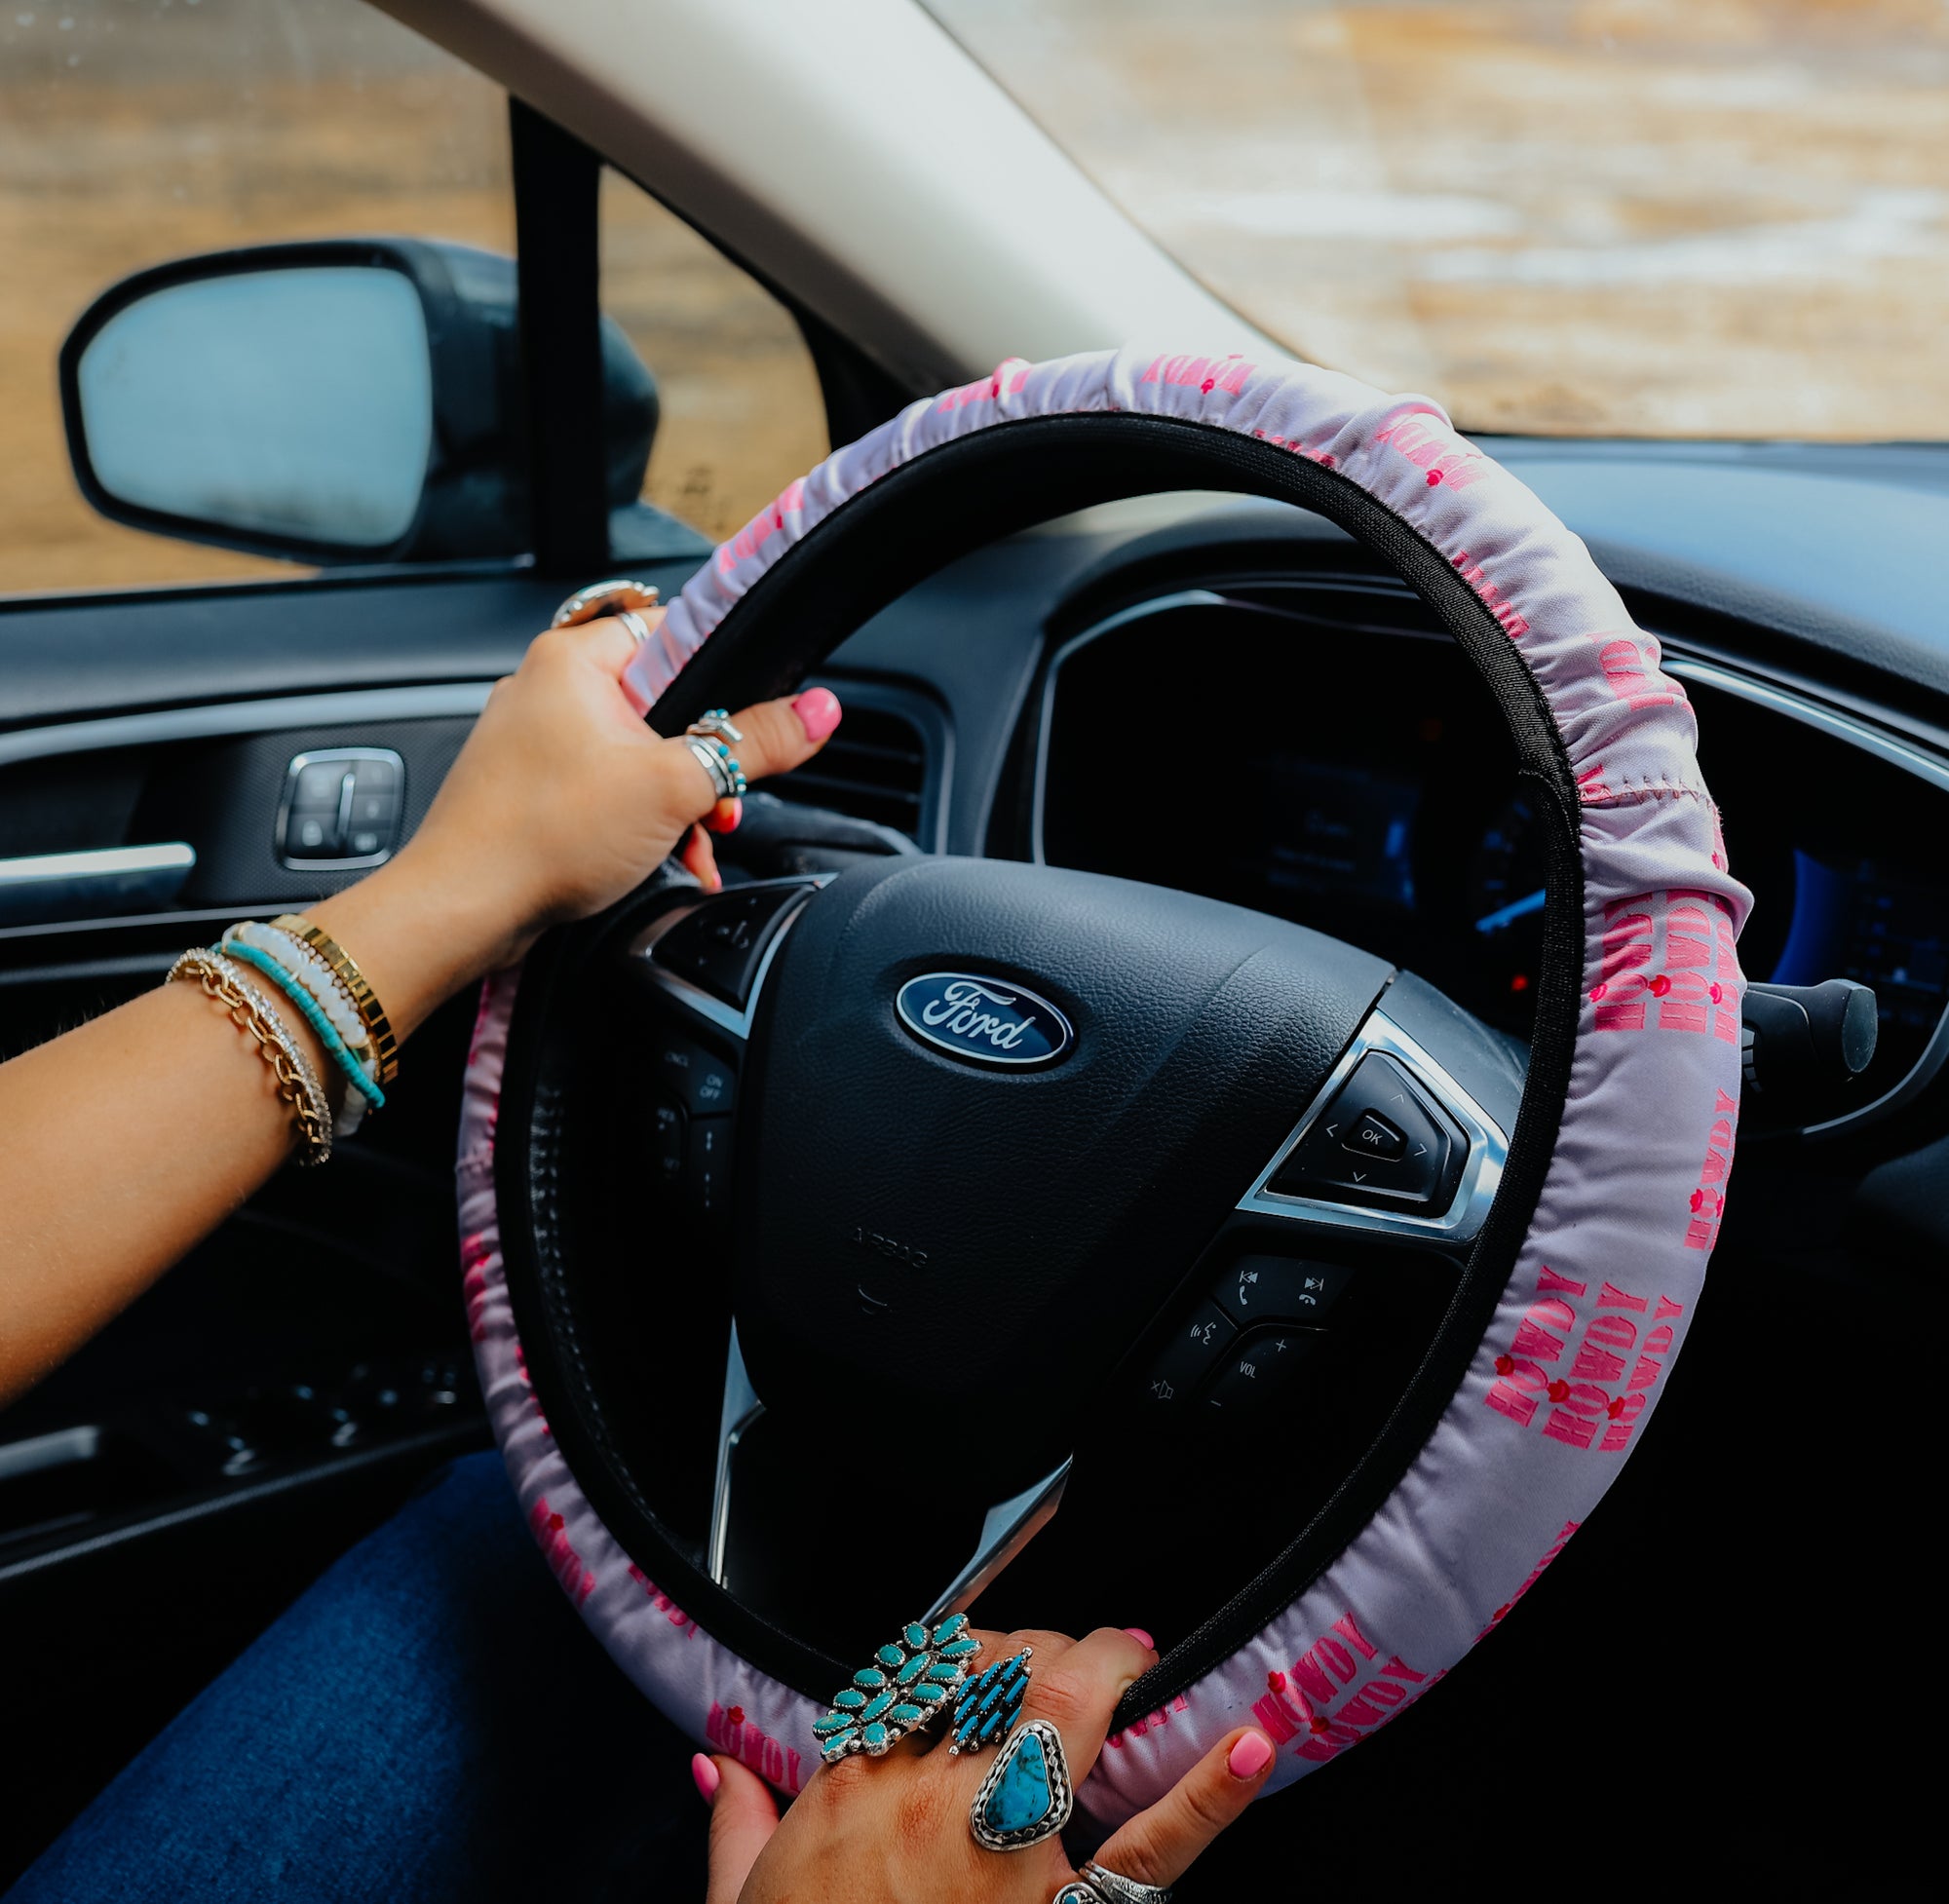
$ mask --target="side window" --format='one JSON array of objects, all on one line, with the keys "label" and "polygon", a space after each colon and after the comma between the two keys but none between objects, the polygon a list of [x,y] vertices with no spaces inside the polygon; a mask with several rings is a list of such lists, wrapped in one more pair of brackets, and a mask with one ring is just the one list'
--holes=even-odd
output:
[{"label": "side window", "polygon": [[720,541],[735,532],[785,485],[820,460],[829,447],[820,382],[796,321],[769,292],[649,195],[621,174],[605,171],[601,198],[601,295],[605,314],[619,324],[657,381],[661,415],[644,484],[644,499]]},{"label": "side window", "polygon": [[[506,95],[473,70],[360,0],[22,0],[0,11],[0,593],[303,574],[302,566],[111,522],[85,500],[69,464],[57,368],[61,343],[78,317],[114,281],[177,257],[261,244],[382,234],[457,243],[512,258],[515,245]],[[402,438],[372,431],[375,449]],[[311,322],[327,327],[333,318],[321,306]]]}]

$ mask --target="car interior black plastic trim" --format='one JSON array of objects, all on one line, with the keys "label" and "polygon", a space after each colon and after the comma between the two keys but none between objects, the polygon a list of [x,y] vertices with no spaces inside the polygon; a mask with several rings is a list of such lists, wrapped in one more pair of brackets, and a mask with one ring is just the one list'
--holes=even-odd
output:
[{"label": "car interior black plastic trim", "polygon": [[[1584,900],[1575,779],[1550,707],[1507,632],[1439,550],[1357,484],[1291,453],[1215,426],[1121,412],[1075,414],[1000,424],[923,453],[849,499],[790,549],[751,588],[649,715],[662,732],[711,707],[780,695],[867,618],[950,561],[1002,536],[1092,504],[1166,490],[1207,488],[1281,500],[1333,521],[1379,554],[1433,609],[1483,675],[1515,739],[1519,777],[1535,785],[1548,897],[1529,1078],[1498,1199],[1417,1374],[1373,1443],[1329,1501],[1267,1567],[1127,1693],[1113,1725],[1129,1725],[1215,1667],[1311,1584],[1387,1500],[1437,1425],[1492,1317],[1533,1217],[1567,1096],[1581,992]],[[510,1031],[496,1155],[497,1195],[509,1289],[534,1387],[578,1481],[620,1543],[718,1639],[761,1669],[816,1698],[824,1695],[837,1662],[731,1599],[658,1521],[608,1430],[602,1395],[566,1373],[581,1358],[554,1199],[563,1045],[572,1028],[556,1012],[603,922],[552,933],[529,958]]]}]

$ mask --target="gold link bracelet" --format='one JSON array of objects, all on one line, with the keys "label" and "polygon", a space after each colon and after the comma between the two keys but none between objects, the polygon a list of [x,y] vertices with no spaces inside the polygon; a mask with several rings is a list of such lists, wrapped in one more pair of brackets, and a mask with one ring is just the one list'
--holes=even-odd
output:
[{"label": "gold link bracelet", "polygon": [[277,1082],[279,1098],[289,1108],[305,1148],[298,1161],[301,1167],[324,1163],[330,1156],[333,1136],[328,1116],[322,1119],[305,1079],[295,1065],[286,1040],[219,963],[207,952],[191,950],[181,955],[172,967],[165,983],[196,977],[207,995],[225,1007],[229,1018],[253,1039]]},{"label": "gold link bracelet", "polygon": [[377,1081],[382,1089],[390,1086],[398,1073],[397,1044],[390,1021],[377,997],[358,966],[337,942],[302,915],[277,916],[272,926],[310,946],[344,983],[369,1038],[372,1055],[378,1066]]}]

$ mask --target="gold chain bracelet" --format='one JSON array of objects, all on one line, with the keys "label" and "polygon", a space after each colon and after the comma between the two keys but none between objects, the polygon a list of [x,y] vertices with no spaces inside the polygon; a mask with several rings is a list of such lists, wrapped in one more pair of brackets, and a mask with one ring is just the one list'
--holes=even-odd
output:
[{"label": "gold chain bracelet", "polygon": [[208,996],[224,1006],[231,1020],[253,1039],[277,1082],[279,1098],[289,1108],[305,1149],[297,1161],[302,1167],[323,1163],[331,1156],[332,1132],[328,1111],[322,1117],[323,1091],[298,1068],[300,1061],[276,1021],[268,1017],[269,1006],[260,1007],[210,954],[193,949],[182,954],[171,968],[165,983],[196,977]]}]

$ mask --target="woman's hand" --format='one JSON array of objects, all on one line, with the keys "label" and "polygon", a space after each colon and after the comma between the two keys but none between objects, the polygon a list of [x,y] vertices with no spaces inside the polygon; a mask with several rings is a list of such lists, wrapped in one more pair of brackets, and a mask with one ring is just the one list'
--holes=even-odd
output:
[{"label": "woman's hand", "polygon": [[[606,620],[539,636],[516,675],[499,684],[416,836],[393,860],[309,914],[357,960],[401,1040],[446,998],[518,957],[546,926],[599,911],[646,878],[698,820],[735,823],[735,802],[715,803],[711,778],[682,741],[660,739],[634,715],[618,679],[633,644],[620,622]],[[290,1155],[293,1122],[253,1044],[194,985],[169,984],[0,1066],[0,1208],[7,1216],[0,1265],[0,1403],[39,1379],[245,1200]],[[741,711],[739,760],[753,781],[806,760],[838,725],[840,708],[827,691]],[[322,1077],[338,1075],[311,1028],[295,1009],[277,1013]],[[694,844],[686,860],[714,884],[707,847]]]},{"label": "woman's hand", "polygon": [[[1048,1904],[1076,1876],[1056,1836],[1017,1851],[992,1852],[975,1844],[969,1829],[969,1810],[997,1750],[952,1758],[933,1738],[907,1737],[879,1759],[854,1757],[817,1771],[781,1824],[768,1787],[733,1758],[698,1756],[693,1770],[711,1809],[708,1904],[776,1904],[816,1898],[822,1904]],[[1260,1791],[1276,1757],[1270,1740],[1247,1727],[1225,1736],[1163,1798],[1120,1827],[1093,1856],[1106,1869],[1143,1885],[1170,1885]],[[1033,1645],[1034,1664],[1020,1718],[1051,1721],[1061,1736],[1072,1781],[1079,1787],[1097,1760],[1117,1700],[1158,1656],[1135,1632],[1099,1628],[1079,1643],[1054,1633],[983,1634],[991,1660]]]},{"label": "woman's hand", "polygon": [[[517,959],[547,926],[592,915],[632,890],[686,838],[685,862],[709,886],[717,880],[707,844],[694,822],[729,830],[739,803],[716,800],[710,779],[681,738],[660,738],[632,711],[618,679],[635,645],[620,621],[605,619],[540,634],[516,673],[500,682],[416,835],[393,861],[365,881],[313,910],[312,917],[358,957],[399,1029],[413,1025],[446,995]],[[828,690],[814,689],[792,700],[760,704],[733,716],[745,739],[733,749],[751,781],[794,768],[815,753],[840,722],[840,705]],[[662,610],[641,613],[654,627]]]}]

